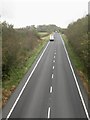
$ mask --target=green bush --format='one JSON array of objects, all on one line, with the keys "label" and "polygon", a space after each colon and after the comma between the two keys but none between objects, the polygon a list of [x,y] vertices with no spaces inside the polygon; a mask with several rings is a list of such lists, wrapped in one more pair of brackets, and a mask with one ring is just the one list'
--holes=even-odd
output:
[{"label": "green bush", "polygon": [[90,42],[90,39],[88,39],[88,16],[86,16],[82,18],[77,20],[77,21],[70,24],[69,25],[68,27],[64,32],[66,35],[68,39],[70,44],[71,44],[74,49],[76,53],[79,57],[81,61],[82,61],[86,68],[88,70],[86,71],[85,71],[82,71],[87,73],[85,74],[88,74],[88,76],[90,80],[90,75],[88,73],[89,72],[87,72],[88,71],[90,70],[90,61],[89,63],[90,59],[90,47],[88,46]]},{"label": "green bush", "polygon": [[2,66],[3,76],[3,80],[7,79],[8,78],[9,80],[9,74],[10,70],[14,67],[22,67],[24,62],[28,59],[29,56],[30,58],[30,54],[33,49],[34,51],[34,48],[38,45],[40,38],[40,37],[37,32],[36,29],[32,29],[25,27],[27,28],[15,29],[14,29],[12,25],[10,25],[5,22],[3,22],[2,25]]}]

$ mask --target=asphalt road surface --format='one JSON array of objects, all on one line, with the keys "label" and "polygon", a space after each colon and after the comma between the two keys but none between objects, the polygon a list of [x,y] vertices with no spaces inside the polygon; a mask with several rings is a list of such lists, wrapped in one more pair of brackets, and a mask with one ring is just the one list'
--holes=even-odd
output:
[{"label": "asphalt road surface", "polygon": [[40,54],[36,61],[23,79],[13,95],[11,97],[7,104],[3,110],[3,118],[86,118],[88,117],[88,113],[86,105],[84,99],[81,97],[83,96],[75,80],[75,77],[69,62],[66,51],[65,52],[65,47],[63,44],[61,37],[59,33],[55,33],[55,41],[53,41],[49,42],[41,55]]}]

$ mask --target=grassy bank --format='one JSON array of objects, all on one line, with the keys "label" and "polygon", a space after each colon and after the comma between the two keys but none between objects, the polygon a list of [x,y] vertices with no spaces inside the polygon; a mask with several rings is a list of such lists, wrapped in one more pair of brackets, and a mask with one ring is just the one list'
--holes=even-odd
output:
[{"label": "grassy bank", "polygon": [[70,57],[75,66],[78,70],[85,71],[86,70],[84,64],[83,63],[74,51],[73,47],[69,44],[67,37],[63,34],[62,37],[65,43],[67,49]]},{"label": "grassy bank", "polygon": [[83,85],[85,88],[89,96],[90,96],[90,91],[89,93],[90,90],[88,90],[88,87],[90,89],[88,79],[87,74],[87,70],[84,65],[82,60],[78,57],[73,48],[68,41],[67,37],[63,34],[62,33],[62,37],[65,43],[69,56],[76,69],[76,71],[79,76],[81,81],[82,81]]},{"label": "grassy bank", "polygon": [[38,32],[38,33],[41,37],[45,37],[46,36],[50,34],[46,32]]},{"label": "grassy bank", "polygon": [[14,91],[22,79],[25,74],[32,65],[34,61],[35,61],[37,57],[44,47],[48,41],[49,40],[49,36],[48,36],[41,38],[41,40],[39,42],[39,43],[36,48],[35,47],[33,51],[31,51],[30,56],[27,60],[27,62],[26,60],[21,68],[15,67],[10,70],[9,75],[10,73],[9,80],[8,79],[4,81],[3,82],[3,87],[2,85],[3,89],[3,107],[5,105],[10,96]]}]

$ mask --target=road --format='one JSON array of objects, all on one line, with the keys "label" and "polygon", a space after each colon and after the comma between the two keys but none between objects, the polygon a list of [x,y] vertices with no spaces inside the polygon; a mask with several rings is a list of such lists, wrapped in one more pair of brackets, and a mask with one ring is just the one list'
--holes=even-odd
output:
[{"label": "road", "polygon": [[[88,115],[86,107],[85,102],[83,104],[82,96],[80,96],[80,92],[78,88],[77,87],[75,80],[75,76],[73,76],[73,73],[71,69],[70,64],[68,60],[62,40],[60,35],[58,34],[60,33],[55,33],[55,41],[49,42],[46,47],[43,53],[37,58],[36,62],[29,71],[24,78],[13,95],[11,97],[9,101],[3,110],[3,118],[29,118],[86,118]],[[26,81],[27,83],[25,86]],[[23,87],[24,85],[24,89]]]}]

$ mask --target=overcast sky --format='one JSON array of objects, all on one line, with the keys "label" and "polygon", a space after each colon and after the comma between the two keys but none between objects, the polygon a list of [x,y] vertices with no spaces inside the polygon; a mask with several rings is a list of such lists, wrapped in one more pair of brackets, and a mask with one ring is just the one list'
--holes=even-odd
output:
[{"label": "overcast sky", "polygon": [[23,27],[31,25],[35,25],[50,24],[54,24],[60,27],[64,27],[64,28],[68,26],[68,24],[84,16],[88,13],[88,0],[0,0],[0,10],[1,20],[4,21],[4,20],[9,23],[14,25],[14,27]]}]

